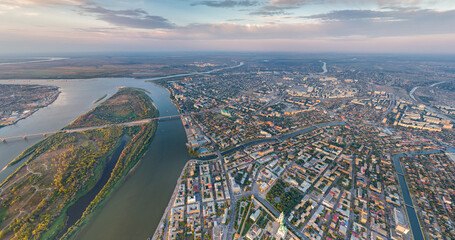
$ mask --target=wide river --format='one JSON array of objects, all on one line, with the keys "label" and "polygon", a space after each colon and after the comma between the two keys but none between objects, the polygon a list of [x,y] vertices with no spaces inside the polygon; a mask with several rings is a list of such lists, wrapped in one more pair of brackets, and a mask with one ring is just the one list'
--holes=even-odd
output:
[{"label": "wide river", "polygon": [[[190,159],[185,145],[186,141],[185,131],[180,120],[172,120],[159,122],[157,132],[148,150],[132,174],[128,176],[125,182],[114,192],[106,203],[94,216],[79,235],[77,239],[145,239],[153,234],[167,205],[180,173],[185,163]],[[154,84],[139,80],[127,78],[104,78],[100,79],[76,80],[18,80],[14,81],[0,80],[1,84],[34,84],[51,85],[60,87],[61,93],[57,100],[49,106],[38,111],[28,118],[20,121],[17,124],[0,129],[0,137],[59,130],[88,110],[94,107],[93,101],[106,94],[110,96],[116,92],[118,86],[128,86],[142,88],[150,92],[150,95],[159,111],[161,116],[165,116],[178,114],[177,110],[170,100],[168,91]],[[43,138],[13,141],[6,143],[0,143],[0,169],[4,168],[10,161],[28,147]],[[20,165],[18,164],[0,171],[0,180],[2,181]]]}]

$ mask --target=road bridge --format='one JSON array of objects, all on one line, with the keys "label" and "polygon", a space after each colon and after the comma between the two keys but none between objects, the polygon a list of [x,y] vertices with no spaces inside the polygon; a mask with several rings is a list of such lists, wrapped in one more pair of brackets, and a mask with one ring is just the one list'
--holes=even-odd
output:
[{"label": "road bridge", "polygon": [[161,121],[165,121],[179,119],[186,116],[192,116],[209,112],[220,111],[220,109],[211,109],[207,110],[193,113],[178,114],[158,117],[145,119],[134,121],[115,124],[109,124],[97,126],[79,128],[71,129],[63,129],[55,131],[42,132],[36,133],[29,133],[20,135],[0,137],[0,143],[6,143],[9,141],[26,140],[30,138],[39,137],[46,137],[53,134],[58,133],[64,133],[81,132],[89,130],[99,129],[114,126],[126,126],[130,127],[133,126],[137,126],[149,123],[154,120]]}]

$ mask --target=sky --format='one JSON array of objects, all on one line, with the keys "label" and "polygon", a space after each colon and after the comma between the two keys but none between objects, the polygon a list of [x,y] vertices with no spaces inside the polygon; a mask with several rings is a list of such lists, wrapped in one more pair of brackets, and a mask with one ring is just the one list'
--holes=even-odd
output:
[{"label": "sky", "polygon": [[143,0],[139,1],[131,0],[0,0],[0,54],[12,54],[74,52],[114,52],[197,51],[302,52],[404,53],[438,53],[455,54],[455,0]]}]

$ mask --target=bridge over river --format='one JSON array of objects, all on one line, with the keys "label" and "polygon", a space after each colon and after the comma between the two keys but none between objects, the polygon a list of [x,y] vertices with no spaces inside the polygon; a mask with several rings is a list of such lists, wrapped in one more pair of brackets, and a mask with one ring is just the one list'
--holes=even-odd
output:
[{"label": "bridge over river", "polygon": [[[45,132],[35,133],[31,133],[20,135],[1,137],[0,136],[0,141],[3,143],[14,140],[26,140],[29,138],[36,137],[40,137],[40,136],[44,137],[57,133],[64,133],[81,132],[89,130],[99,129],[114,126],[136,126],[145,124],[150,122],[156,118],[154,118],[152,119],[144,119],[142,120],[123,123],[115,124],[109,124],[105,125],[88,127],[71,129],[64,129],[55,131]],[[176,116],[167,116],[162,118],[163,119],[169,119],[176,118]],[[159,119],[157,118],[155,119],[160,120],[161,118]]]},{"label": "bridge over river", "polygon": [[213,109],[193,113],[181,114],[171,115],[152,118],[145,119],[134,121],[115,124],[109,124],[97,126],[88,127],[71,129],[63,129],[55,131],[45,132],[33,133],[29,133],[21,135],[10,136],[0,137],[0,143],[6,143],[9,141],[26,140],[33,137],[46,137],[53,134],[58,133],[64,133],[81,132],[89,130],[99,129],[114,126],[138,126],[149,123],[154,120],[163,121],[178,119],[185,116],[191,116],[200,114],[208,112],[219,111],[221,109]]}]

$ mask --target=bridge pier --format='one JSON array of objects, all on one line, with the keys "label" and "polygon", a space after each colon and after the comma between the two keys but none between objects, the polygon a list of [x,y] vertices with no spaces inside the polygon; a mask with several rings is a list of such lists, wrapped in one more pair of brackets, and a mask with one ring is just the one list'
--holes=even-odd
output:
[{"label": "bridge pier", "polygon": [[27,136],[23,136],[23,139],[26,140],[27,140]]}]

